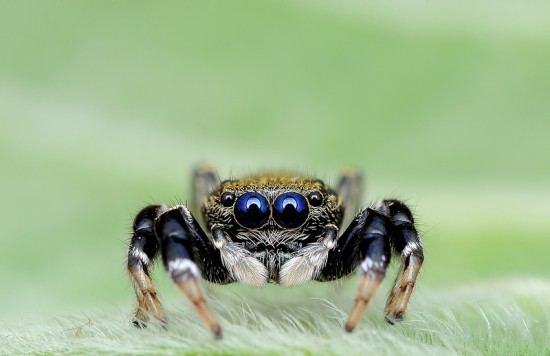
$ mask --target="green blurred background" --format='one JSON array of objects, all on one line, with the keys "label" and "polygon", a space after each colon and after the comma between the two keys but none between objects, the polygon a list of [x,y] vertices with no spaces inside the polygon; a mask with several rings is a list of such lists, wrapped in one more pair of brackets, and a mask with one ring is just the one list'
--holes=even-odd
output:
[{"label": "green blurred background", "polygon": [[[147,203],[176,203],[188,200],[191,167],[204,160],[219,166],[220,177],[237,176],[266,169],[285,168],[315,175],[334,182],[342,166],[356,166],[366,173],[368,183],[365,203],[387,196],[403,199],[413,207],[424,236],[427,260],[420,281],[423,292],[487,280],[532,277],[549,279],[550,134],[550,3],[542,1],[514,2],[384,2],[291,0],[285,1],[79,2],[0,1],[0,280],[2,291],[0,315],[4,320],[35,312],[48,313],[114,305],[130,312],[134,297],[125,270],[126,244],[133,215]],[[182,299],[159,272],[162,295],[176,303]]]}]

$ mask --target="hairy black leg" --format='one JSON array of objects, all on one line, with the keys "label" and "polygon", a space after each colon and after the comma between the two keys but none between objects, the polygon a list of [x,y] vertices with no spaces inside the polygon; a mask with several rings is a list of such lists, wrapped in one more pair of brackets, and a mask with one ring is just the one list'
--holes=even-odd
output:
[{"label": "hairy black leg", "polygon": [[324,281],[338,279],[352,273],[359,263],[362,273],[362,277],[359,289],[356,297],[354,306],[345,325],[345,329],[350,333],[357,326],[368,304],[384,279],[391,256],[390,237],[392,230],[392,224],[388,217],[372,209],[365,209],[360,211],[337,241],[337,245],[330,253],[326,264],[317,280]]},{"label": "hairy black leg", "polygon": [[387,299],[385,311],[387,321],[392,324],[396,321],[402,320],[424,259],[423,248],[419,235],[414,225],[414,220],[409,208],[402,202],[395,200],[384,200],[378,205],[377,210],[390,217],[393,225],[393,231],[391,241],[394,252],[400,257],[402,264],[392,289]]},{"label": "hairy black leg", "polygon": [[[200,277],[200,273],[199,268],[195,262],[196,260],[195,251],[200,251],[201,241],[205,236],[188,209],[182,206],[178,206],[165,212],[159,216],[154,225],[154,229],[160,243],[163,262],[164,266],[172,280],[178,287],[189,299],[193,304],[198,313],[205,323],[214,334],[215,338],[221,338],[222,333],[222,329],[208,305],[205,298],[199,283]],[[200,254],[200,258],[205,258],[206,256]],[[222,270],[224,266],[219,266]]]},{"label": "hairy black leg", "polygon": [[179,210],[184,217],[185,227],[192,238],[193,242],[193,255],[196,257],[195,262],[198,266],[201,272],[203,278],[210,282],[221,284],[225,284],[234,282],[230,273],[222,261],[220,250],[216,247],[213,244],[197,221],[191,213],[186,207],[181,206],[174,208]]},{"label": "hairy black leg", "polygon": [[383,215],[372,210],[368,209],[363,228],[359,236],[359,242],[358,247],[360,254],[360,266],[362,273],[362,277],[359,289],[355,299],[355,303],[345,325],[345,329],[349,332],[353,331],[360,321],[368,304],[378,289],[384,278],[391,256],[389,238],[391,231],[391,222]]},{"label": "hairy black leg", "polygon": [[198,215],[201,211],[201,207],[203,202],[203,199],[209,195],[219,186],[220,182],[217,172],[214,166],[207,164],[200,164],[195,167],[193,174],[193,201],[191,206],[194,213]]},{"label": "hairy black leg", "polygon": [[153,225],[155,218],[167,207],[156,205],[151,205],[141,210],[137,215],[134,221],[133,228],[134,233],[131,240],[128,252],[128,262],[127,267],[133,282],[138,302],[138,306],[135,316],[134,325],[141,327],[145,326],[145,322],[150,314],[156,319],[164,322],[166,319],[165,313],[157,297],[157,294],[149,273],[149,269],[153,262],[157,254],[159,247],[157,239],[153,231]]},{"label": "hairy black leg", "polygon": [[[365,209],[359,212],[338,240],[336,248],[329,253],[328,261],[317,280],[323,281],[334,280],[350,274],[359,263],[363,272],[363,277],[358,298],[368,301],[369,298],[360,297],[372,295],[378,286],[383,277],[381,271],[385,271],[390,259],[389,249],[401,258],[402,265],[386,303],[386,320],[391,324],[403,318],[419,272],[424,259],[422,243],[415,227],[412,214],[405,204],[396,200],[384,200],[374,209]],[[358,322],[364,306],[359,305],[356,297],[356,304],[346,325],[348,331],[352,330],[353,320]],[[364,237],[370,233],[371,236],[380,236],[372,239],[373,246],[380,246],[379,251],[375,249],[365,252]],[[371,271],[379,271],[369,277],[369,272],[365,277],[365,270],[370,266],[383,266]],[[371,263],[366,257],[370,255],[381,259],[377,262],[371,257]],[[356,309],[359,317],[355,316]],[[348,324],[352,320],[352,325]]]},{"label": "hairy black leg", "polygon": [[349,168],[342,170],[337,187],[337,193],[342,199],[345,210],[342,226],[347,226],[352,220],[358,209],[362,191],[362,177],[359,171],[352,168]]},{"label": "hairy black leg", "polygon": [[346,229],[337,240],[336,247],[329,252],[327,262],[325,266],[320,273],[316,280],[321,281],[332,281],[347,276],[353,272],[359,263],[360,253],[360,246],[362,232],[364,228],[366,219],[369,213],[368,209],[364,209],[358,213]]}]

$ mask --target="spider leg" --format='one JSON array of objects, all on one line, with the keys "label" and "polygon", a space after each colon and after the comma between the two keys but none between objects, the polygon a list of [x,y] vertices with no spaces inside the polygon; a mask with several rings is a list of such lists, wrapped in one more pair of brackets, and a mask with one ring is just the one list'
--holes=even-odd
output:
[{"label": "spider leg", "polygon": [[134,325],[141,327],[145,326],[145,322],[149,312],[155,319],[165,322],[166,318],[165,313],[157,297],[157,294],[149,273],[149,267],[151,267],[159,249],[157,238],[154,234],[153,227],[154,219],[167,207],[156,205],[151,205],[141,210],[137,215],[134,221],[133,228],[134,232],[129,246],[127,267],[133,282],[138,302],[138,306],[135,316]]},{"label": "spider leg", "polygon": [[393,324],[396,321],[402,320],[424,259],[422,242],[414,225],[414,220],[409,208],[402,202],[395,200],[384,200],[378,204],[377,210],[382,212],[390,217],[393,225],[392,242],[392,247],[395,254],[399,255],[402,265],[387,300],[385,310],[387,323]]},{"label": "spider leg", "polygon": [[328,259],[317,280],[324,281],[339,279],[352,273],[359,263],[362,273],[361,283],[356,297],[354,306],[345,325],[346,331],[351,332],[358,324],[368,304],[384,279],[391,256],[390,241],[389,237],[392,229],[390,218],[372,209],[364,209],[359,212],[339,238],[336,247],[330,251]]},{"label": "spider leg", "polygon": [[391,221],[385,216],[371,209],[363,210],[363,214],[359,220],[359,225],[363,225],[363,229],[353,229],[352,232],[358,233],[358,247],[360,266],[362,273],[362,277],[354,305],[345,324],[345,330],[351,333],[359,323],[368,304],[380,286],[385,276],[391,256],[389,237],[391,233]]},{"label": "spider leg", "polygon": [[342,226],[347,226],[353,218],[355,213],[358,209],[362,191],[362,176],[359,171],[352,168],[347,168],[342,170],[337,187],[337,193],[342,199],[345,209]]},{"label": "spider leg", "polygon": [[[200,242],[204,243],[206,236],[186,207],[178,206],[160,215],[156,221],[154,227],[155,232],[160,242],[164,266],[172,280],[178,287],[191,301],[200,316],[216,338],[221,338],[222,330],[216,318],[207,303],[200,286],[200,271],[195,261],[195,250],[200,252]],[[218,273],[228,274],[221,264],[217,268]],[[200,258],[209,258],[203,254]]]},{"label": "spider leg", "polygon": [[195,214],[199,214],[204,199],[208,196],[219,186],[220,182],[217,172],[214,166],[207,164],[200,164],[195,167],[193,174],[193,194],[192,209]]},{"label": "spider leg", "polygon": [[401,258],[402,265],[386,303],[386,320],[391,324],[402,319],[405,312],[424,258],[422,244],[415,226],[412,214],[405,204],[396,200],[384,200],[374,209],[364,209],[359,212],[338,240],[336,248],[329,253],[328,261],[317,280],[324,281],[339,279],[352,273],[355,267],[359,264],[363,274],[358,294],[355,300],[355,304],[346,323],[346,331],[352,331],[358,323],[368,303],[378,288],[384,277],[389,263],[392,251]]}]

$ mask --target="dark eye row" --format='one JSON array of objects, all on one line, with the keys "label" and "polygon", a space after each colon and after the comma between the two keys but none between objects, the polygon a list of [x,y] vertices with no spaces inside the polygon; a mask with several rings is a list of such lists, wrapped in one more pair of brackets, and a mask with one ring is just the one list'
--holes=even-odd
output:
[{"label": "dark eye row", "polygon": [[[224,192],[221,197],[221,204],[227,207],[234,206],[234,210],[235,216],[238,222],[245,227],[252,228],[258,228],[264,225],[268,221],[271,214],[269,204],[267,200],[263,195],[253,192],[249,192],[242,195],[235,201],[235,195],[230,192]],[[301,226],[306,220],[309,214],[309,207],[305,197],[298,193],[294,192],[290,192],[279,195],[273,203],[273,217],[276,223],[285,228],[295,228]],[[322,202],[322,195],[318,192],[314,192],[308,195],[308,199],[311,206],[320,206]]]}]

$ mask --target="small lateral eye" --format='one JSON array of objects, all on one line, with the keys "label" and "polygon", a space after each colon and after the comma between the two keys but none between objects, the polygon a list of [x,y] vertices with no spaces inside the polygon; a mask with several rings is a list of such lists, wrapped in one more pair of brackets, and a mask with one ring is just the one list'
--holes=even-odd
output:
[{"label": "small lateral eye", "polygon": [[221,194],[220,200],[222,205],[226,207],[230,207],[233,206],[235,199],[235,194],[231,192],[225,192]]},{"label": "small lateral eye", "polygon": [[308,199],[311,205],[312,206],[317,207],[321,205],[323,201],[323,198],[321,193],[319,192],[313,192],[308,195]]}]

